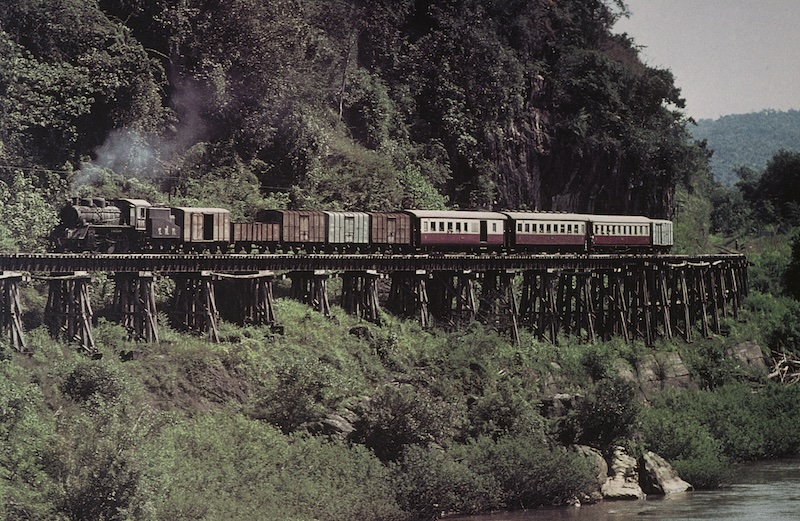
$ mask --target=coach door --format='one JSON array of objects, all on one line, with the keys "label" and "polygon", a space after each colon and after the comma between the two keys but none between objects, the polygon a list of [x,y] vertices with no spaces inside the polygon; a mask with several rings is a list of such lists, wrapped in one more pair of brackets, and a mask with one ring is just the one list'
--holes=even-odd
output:
[{"label": "coach door", "polygon": [[304,242],[309,240],[309,215],[299,215],[299,241]]},{"label": "coach door", "polygon": [[204,224],[203,229],[203,239],[206,241],[213,241],[215,237],[214,238],[215,224],[215,214],[204,214],[203,217]]},{"label": "coach door", "polygon": [[345,216],[344,221],[344,243],[350,244],[355,242],[355,216]]},{"label": "coach door", "polygon": [[191,227],[190,232],[188,235],[189,240],[193,242],[201,241],[204,235],[203,232],[203,215],[199,213],[190,213],[190,219]]},{"label": "coach door", "polygon": [[480,242],[488,242],[488,222],[484,220],[480,220]]},{"label": "coach door", "polygon": [[392,244],[396,242],[396,230],[397,222],[396,218],[392,217],[387,217],[387,231],[386,242]]}]

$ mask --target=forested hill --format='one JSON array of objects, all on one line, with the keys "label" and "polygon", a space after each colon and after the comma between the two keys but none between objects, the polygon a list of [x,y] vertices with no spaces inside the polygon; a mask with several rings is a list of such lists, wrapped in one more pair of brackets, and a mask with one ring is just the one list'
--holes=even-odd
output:
[{"label": "forested hill", "polygon": [[155,199],[228,206],[238,218],[263,205],[373,210],[406,207],[517,208],[671,215],[675,185],[705,168],[706,154],[689,140],[680,95],[670,71],[644,66],[632,39],[613,33],[614,22],[626,12],[622,0],[338,0],[184,0],[17,0],[0,4],[0,154],[3,212],[36,207],[21,220],[15,215],[0,215],[0,244],[7,249],[52,224],[52,207],[72,190]]},{"label": "forested hill", "polygon": [[780,150],[800,153],[800,111],[792,110],[786,112],[767,110],[756,113],[723,116],[717,120],[703,119],[688,128],[695,139],[707,141],[707,147],[714,152],[709,163],[715,179],[728,187],[740,180],[736,172],[742,167],[758,172],[762,171],[769,160]]}]

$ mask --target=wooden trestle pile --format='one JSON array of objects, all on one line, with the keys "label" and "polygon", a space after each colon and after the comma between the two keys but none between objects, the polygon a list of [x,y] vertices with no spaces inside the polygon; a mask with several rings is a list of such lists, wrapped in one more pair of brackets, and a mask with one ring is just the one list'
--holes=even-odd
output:
[{"label": "wooden trestle pile", "polygon": [[[284,276],[291,280],[291,296],[330,317],[331,309],[328,282],[333,275],[342,278],[341,306],[348,312],[375,323],[381,322],[381,299],[389,312],[418,319],[423,326],[456,327],[476,320],[507,334],[517,343],[523,327],[542,340],[555,342],[561,333],[591,341],[619,336],[628,341],[639,339],[650,345],[658,338],[681,337],[690,342],[696,333],[706,336],[721,332],[722,317],[736,316],[747,289],[747,261],[739,255],[708,261],[684,261],[678,262],[643,260],[586,268],[563,266],[482,270],[459,269],[431,270],[412,269],[381,272],[374,270],[343,271],[321,270],[290,271],[277,276],[272,270],[230,273],[210,271],[168,273],[175,283],[174,298],[169,313],[172,323],[207,336],[210,341],[219,342],[218,322],[221,314],[217,301],[220,291],[224,302],[222,317],[242,323],[265,324],[281,329],[275,314],[273,283]],[[91,275],[84,271],[32,277],[48,282],[49,294],[44,316],[52,334],[63,337],[91,353],[98,353],[92,331],[93,310],[90,301]],[[157,276],[149,271],[115,273],[114,311],[132,339],[150,343],[159,342],[155,289]],[[15,350],[25,351],[19,286],[31,278],[17,272],[0,272],[3,335]]]}]

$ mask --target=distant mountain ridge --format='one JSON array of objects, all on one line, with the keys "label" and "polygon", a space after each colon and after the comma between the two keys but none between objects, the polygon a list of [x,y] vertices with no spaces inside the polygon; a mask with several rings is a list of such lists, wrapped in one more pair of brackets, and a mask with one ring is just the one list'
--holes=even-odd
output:
[{"label": "distant mountain ridge", "polygon": [[707,140],[708,148],[713,151],[710,167],[714,178],[724,185],[730,186],[739,181],[734,171],[742,165],[759,172],[763,170],[769,160],[781,149],[800,152],[800,111],[796,110],[785,111],[765,110],[755,113],[722,116],[717,120],[704,119],[697,121],[697,126],[689,125],[688,129],[695,140]]}]

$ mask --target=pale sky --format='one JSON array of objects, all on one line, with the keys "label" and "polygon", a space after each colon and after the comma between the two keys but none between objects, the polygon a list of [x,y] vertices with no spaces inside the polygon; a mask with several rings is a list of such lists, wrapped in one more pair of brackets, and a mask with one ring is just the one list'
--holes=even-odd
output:
[{"label": "pale sky", "polygon": [[627,32],[641,48],[640,55],[647,65],[671,70],[686,102],[686,114],[696,119],[717,118],[723,115],[756,112],[766,109],[785,110],[800,109],[800,0],[624,0],[631,13],[630,19],[621,19],[612,30],[617,33]]}]

